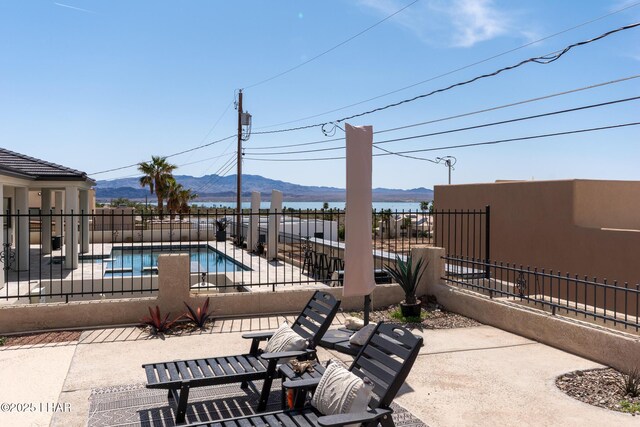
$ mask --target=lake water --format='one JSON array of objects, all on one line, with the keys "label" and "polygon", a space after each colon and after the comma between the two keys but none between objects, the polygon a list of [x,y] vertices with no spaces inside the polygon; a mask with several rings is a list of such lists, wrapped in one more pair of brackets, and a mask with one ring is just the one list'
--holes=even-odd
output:
[{"label": "lake water", "polygon": [[[390,209],[393,211],[418,211],[420,207],[420,202],[373,202],[372,207],[377,210]],[[322,209],[324,202],[291,202],[283,201],[283,208],[292,208],[296,210],[303,210],[307,209],[318,210]],[[236,204],[235,202],[197,202],[193,205],[210,208],[222,207],[235,208]],[[342,210],[345,206],[345,202],[328,202],[330,209],[338,209]],[[260,209],[269,209],[270,205],[270,201],[262,201],[260,205]],[[242,202],[242,208],[250,208],[250,202]]]}]

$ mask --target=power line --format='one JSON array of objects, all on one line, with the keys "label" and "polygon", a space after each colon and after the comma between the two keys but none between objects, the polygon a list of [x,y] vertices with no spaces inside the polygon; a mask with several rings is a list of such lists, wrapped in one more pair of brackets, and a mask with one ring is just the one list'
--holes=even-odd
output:
[{"label": "power line", "polygon": [[[564,91],[515,102],[473,111],[421,122],[377,131],[374,131],[374,134],[379,134],[420,126],[426,125],[479,114],[489,112],[521,105],[579,92],[609,85],[623,82],[634,79],[639,78],[640,74],[635,75],[587,86]],[[290,144],[262,147],[253,147],[249,150],[258,150],[283,148],[322,144],[341,140],[344,138],[333,138],[333,139],[313,141],[311,142]]]},{"label": "power line", "polygon": [[491,56],[486,58],[449,71],[409,85],[401,88],[354,103],[348,105],[301,118],[275,124],[260,127],[256,130],[286,125],[318,117],[343,110],[394,94],[441,78],[492,60],[527,47],[590,24],[637,6],[640,5],[640,2],[635,2],[611,12],[573,26],[536,40]]},{"label": "power line", "polygon": [[212,187],[216,184],[232,170],[236,167],[236,163],[235,161],[227,167],[224,171],[219,174],[215,180],[215,181],[211,182],[203,187],[202,191],[207,190]]},{"label": "power line", "polygon": [[215,159],[218,159],[226,156],[235,155],[235,153],[229,153],[227,154],[223,154],[216,156],[211,157],[195,161],[181,164],[177,165],[177,167],[180,167],[187,166]]},{"label": "power line", "polygon": [[[162,157],[168,158],[173,157],[190,152],[204,148],[236,137],[236,135],[230,135],[230,136],[223,138],[192,148],[178,152],[168,155]],[[126,169],[133,167],[137,167],[140,163],[136,163],[128,165],[92,173],[88,175],[96,175]]]},{"label": "power line", "polygon": [[395,155],[401,157],[407,158],[415,160],[427,161],[435,164],[440,163],[437,161],[432,159],[413,156],[402,154],[397,152],[393,152],[391,151],[378,146],[374,145],[374,149],[375,148],[391,155]]},{"label": "power line", "polygon": [[354,35],[317,55],[303,62],[284,71],[246,87],[244,89],[252,88],[263,84],[273,80],[291,72],[335,50],[374,28],[408,8],[420,0],[414,0],[413,2],[403,7],[390,15],[368,27]]},{"label": "power line", "polygon": [[237,159],[233,155],[214,173],[212,178],[211,178],[206,182],[200,185],[196,191],[197,192],[201,192],[216,184],[220,179],[223,176],[227,173],[234,167],[236,166]]},{"label": "power line", "polygon": [[284,129],[268,131],[254,132],[254,134],[269,134],[295,131],[306,129],[340,123],[355,118],[392,108],[450,90],[457,87],[467,85],[482,79],[497,76],[505,71],[509,71],[520,67],[529,63],[534,63],[546,65],[556,61],[574,48],[595,42],[616,33],[635,28],[640,26],[640,22],[611,30],[591,39],[578,42],[571,44],[560,50],[544,55],[523,60],[516,64],[499,69],[493,72],[480,75],[473,78],[422,94],[417,96],[359,113],[348,116],[332,121]]},{"label": "power line", "polygon": [[[532,115],[504,120],[476,125],[422,134],[379,141],[372,144],[375,146],[395,142],[424,138],[465,131],[489,127],[518,122],[557,115],[580,111],[623,103],[638,100],[640,96],[620,99],[566,109]],[[261,153],[249,153],[252,155],[269,156],[274,155],[285,155],[300,154],[316,152],[332,151],[344,149],[344,146],[307,150],[281,152]]]},{"label": "power line", "polygon": [[[640,122],[627,123],[591,128],[560,132],[528,136],[488,141],[476,143],[462,144],[422,149],[411,150],[389,153],[374,154],[373,157],[377,157],[391,155],[408,154],[435,151],[449,149],[465,148],[479,146],[500,144],[504,143],[545,138],[598,131],[640,125]],[[346,158],[342,156],[340,157],[314,158],[280,159],[271,159],[249,158],[245,158],[245,160],[260,161],[289,162],[293,161],[297,162],[306,161],[316,161],[339,160]]]}]

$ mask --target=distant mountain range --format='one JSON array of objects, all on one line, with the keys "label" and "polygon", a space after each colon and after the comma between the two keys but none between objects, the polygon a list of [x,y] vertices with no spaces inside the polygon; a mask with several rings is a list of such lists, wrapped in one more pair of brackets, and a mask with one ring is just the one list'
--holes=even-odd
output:
[{"label": "distant mountain range", "polygon": [[[320,202],[329,201],[339,202],[345,200],[345,189],[333,187],[317,186],[306,186],[267,178],[257,175],[242,175],[243,199],[249,198],[252,191],[259,191],[263,198],[269,197],[273,189],[283,192],[284,200],[305,202],[310,201]],[[235,201],[236,175],[227,176],[209,175],[198,177],[183,175],[175,175],[176,180],[186,188],[190,188],[199,196],[197,201]],[[122,179],[98,181],[96,187],[96,198],[100,201],[108,201],[115,198],[127,198],[133,200],[144,200],[146,196],[151,200],[155,200],[155,196],[150,194],[148,187],[140,187],[138,178],[120,178]],[[422,187],[406,190],[400,189],[378,188],[373,189],[373,202],[412,202],[429,201],[433,199],[433,190]]]}]

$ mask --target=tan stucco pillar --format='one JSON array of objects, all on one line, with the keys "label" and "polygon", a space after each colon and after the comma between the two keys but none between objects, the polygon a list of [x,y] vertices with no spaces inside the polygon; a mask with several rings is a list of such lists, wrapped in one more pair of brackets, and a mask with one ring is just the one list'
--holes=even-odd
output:
[{"label": "tan stucco pillar", "polygon": [[445,255],[445,248],[431,247],[424,245],[417,245],[410,250],[414,267],[421,258],[426,266],[425,271],[422,276],[416,292],[418,296],[434,294],[433,287],[439,284],[443,283],[443,277],[445,277],[445,261],[443,258]]},{"label": "tan stucco pillar", "polygon": [[78,233],[78,187],[65,187],[64,232],[65,258],[65,268],[70,269],[76,269],[78,266],[78,243],[77,245]]},{"label": "tan stucco pillar", "polygon": [[259,215],[260,201],[260,193],[254,190],[251,194],[251,214],[249,218],[249,225],[247,247],[249,251],[255,250],[258,242],[258,237],[259,233],[258,228],[260,219]]},{"label": "tan stucco pillar", "polygon": [[43,254],[51,254],[52,223],[51,211],[52,207],[52,197],[51,190],[45,189],[41,189],[41,228],[42,232],[41,237],[41,249]]},{"label": "tan stucco pillar", "polygon": [[268,235],[267,258],[269,260],[273,260],[277,258],[277,250],[279,233],[280,221],[282,211],[283,193],[277,190],[272,190],[270,209],[270,213],[268,223]]},{"label": "tan stucco pillar", "polygon": [[91,214],[90,205],[90,199],[88,190],[80,190],[79,192],[80,214],[81,212],[80,227],[80,252],[85,253],[89,252],[89,238],[90,234],[89,225],[89,215]]},{"label": "tan stucco pillar", "polygon": [[184,308],[183,301],[189,301],[190,295],[190,263],[188,254],[163,254],[158,257],[158,304],[163,311],[175,313],[183,312]]},{"label": "tan stucco pillar", "polygon": [[29,242],[28,191],[28,187],[16,187],[15,192],[16,214],[19,214],[17,221],[17,227],[15,236],[16,242],[16,266],[19,271],[27,270],[29,267]]}]

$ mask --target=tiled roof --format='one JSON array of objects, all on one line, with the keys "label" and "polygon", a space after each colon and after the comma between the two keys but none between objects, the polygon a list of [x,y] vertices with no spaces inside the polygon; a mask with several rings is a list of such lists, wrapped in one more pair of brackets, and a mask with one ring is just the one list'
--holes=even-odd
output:
[{"label": "tiled roof", "polygon": [[0,149],[0,173],[7,173],[13,175],[18,175],[37,180],[56,180],[54,179],[73,180],[92,181],[85,172],[80,171],[57,164],[49,162],[1,148]]}]

